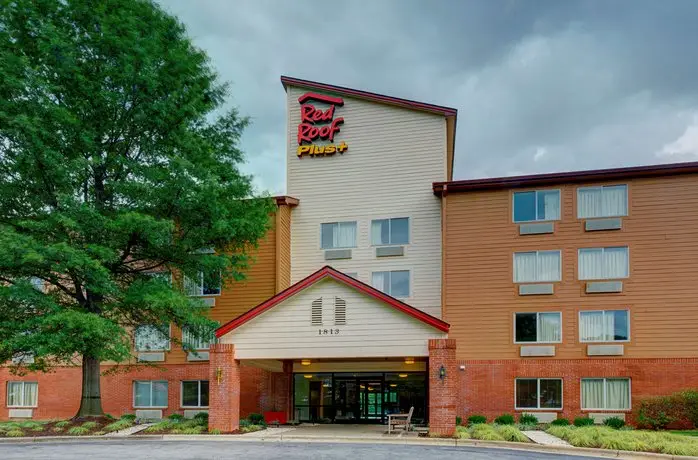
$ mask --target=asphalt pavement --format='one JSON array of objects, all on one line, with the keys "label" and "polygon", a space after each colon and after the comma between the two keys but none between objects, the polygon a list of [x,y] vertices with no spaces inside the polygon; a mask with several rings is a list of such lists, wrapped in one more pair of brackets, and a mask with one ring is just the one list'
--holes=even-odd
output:
[{"label": "asphalt pavement", "polygon": [[473,447],[428,446],[418,445],[329,443],[273,442],[199,441],[117,440],[102,441],[85,442],[47,442],[12,444],[0,444],[0,460],[41,460],[45,459],[60,460],[86,459],[90,460],[179,459],[280,459],[289,460],[324,459],[375,460],[398,459],[481,460],[499,459],[506,460],[529,460],[590,459],[595,457],[584,457],[514,450]]}]

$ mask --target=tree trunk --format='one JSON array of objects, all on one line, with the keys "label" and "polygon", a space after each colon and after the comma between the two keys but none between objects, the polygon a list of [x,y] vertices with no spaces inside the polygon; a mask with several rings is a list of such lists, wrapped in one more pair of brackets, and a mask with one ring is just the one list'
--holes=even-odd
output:
[{"label": "tree trunk", "polygon": [[98,417],[104,415],[101,402],[100,379],[100,363],[99,359],[89,356],[83,355],[82,360],[82,388],[81,403],[76,418],[93,417]]}]

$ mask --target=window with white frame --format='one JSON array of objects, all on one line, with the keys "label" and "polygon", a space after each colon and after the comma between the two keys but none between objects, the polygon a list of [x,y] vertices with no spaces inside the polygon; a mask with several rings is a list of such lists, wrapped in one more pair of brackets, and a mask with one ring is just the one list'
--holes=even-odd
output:
[{"label": "window with white frame", "polygon": [[629,341],[629,312],[626,310],[605,310],[603,311],[581,311],[579,314],[580,321],[579,326],[581,342],[604,342],[625,341]]},{"label": "window with white frame", "polygon": [[409,297],[410,293],[410,272],[407,270],[402,270],[398,271],[388,271],[372,272],[372,286],[377,289],[385,293],[394,297]]},{"label": "window with white frame", "polygon": [[516,409],[562,409],[562,379],[556,378],[517,378],[515,384],[515,405]]},{"label": "window with white frame", "polygon": [[13,381],[7,381],[7,407],[37,407],[38,403],[38,382]]},{"label": "window with white frame", "polygon": [[561,312],[523,312],[521,313],[515,313],[515,342],[520,343],[556,343],[561,341]]},{"label": "window with white frame", "polygon": [[384,219],[372,220],[371,227],[371,245],[401,245],[409,243],[409,218],[391,218],[389,219]]},{"label": "window with white frame", "polygon": [[627,278],[629,275],[629,254],[628,247],[604,247],[602,248],[581,248],[578,252],[578,272],[580,280],[589,280],[612,279]]},{"label": "window with white frame", "polygon": [[626,378],[583,378],[581,381],[581,405],[583,410],[629,410],[631,407],[631,396],[630,379]]},{"label": "window with white frame", "polygon": [[558,249],[553,251],[542,251],[520,252],[514,253],[514,282],[519,283],[560,281],[561,275],[561,253]]},{"label": "window with white frame", "polygon": [[[169,328],[160,328],[154,325],[141,325],[136,328],[135,333],[135,345],[136,351],[142,352],[151,351],[163,351],[168,350],[170,346],[169,333]],[[167,334],[163,332],[167,330]]]},{"label": "window with white frame", "polygon": [[353,248],[357,245],[356,241],[357,225],[356,221],[324,223],[321,224],[321,249],[334,249]]},{"label": "window with white frame", "polygon": [[151,407],[168,407],[168,381],[134,381],[134,407],[140,407],[144,408]]},{"label": "window with white frame", "polygon": [[187,350],[194,350],[198,351],[203,350],[208,350],[211,344],[215,343],[215,331],[210,329],[203,328],[199,329],[189,326],[182,328],[182,341],[183,347]]},{"label": "window with white frame", "polygon": [[189,296],[199,296],[220,295],[221,291],[221,278],[220,273],[215,273],[206,277],[203,272],[199,272],[198,276],[193,279],[185,275],[184,280],[184,285],[185,293]]},{"label": "window with white frame", "polygon": [[577,202],[578,218],[594,218],[609,217],[626,216],[628,208],[627,185],[614,185],[611,186],[580,187],[577,191]]},{"label": "window with white frame", "polygon": [[181,392],[182,396],[181,407],[188,407],[205,408],[209,406],[209,380],[196,380],[194,381],[182,381],[182,388]]},{"label": "window with white frame", "polygon": [[560,190],[541,190],[537,191],[516,192],[513,196],[513,215],[515,223],[541,221],[560,220]]}]

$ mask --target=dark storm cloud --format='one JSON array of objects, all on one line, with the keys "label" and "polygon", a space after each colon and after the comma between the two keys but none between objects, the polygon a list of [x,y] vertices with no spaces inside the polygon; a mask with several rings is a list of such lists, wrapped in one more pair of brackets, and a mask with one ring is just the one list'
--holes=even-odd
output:
[{"label": "dark storm cloud", "polygon": [[546,1],[542,0],[414,1],[401,0],[345,1],[296,1],[160,0],[163,5],[186,24],[196,44],[207,51],[223,79],[232,82],[231,101],[254,120],[243,141],[249,159],[245,170],[255,175],[258,187],[281,193],[285,186],[285,99],[278,77],[283,74],[455,107],[459,110],[455,178],[465,178],[694,160],[698,159],[698,62],[695,58],[698,41],[698,1],[686,0]]}]

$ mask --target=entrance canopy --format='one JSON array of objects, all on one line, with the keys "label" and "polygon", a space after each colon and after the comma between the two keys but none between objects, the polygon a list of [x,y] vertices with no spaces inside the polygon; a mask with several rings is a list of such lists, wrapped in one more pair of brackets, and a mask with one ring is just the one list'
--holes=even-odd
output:
[{"label": "entrance canopy", "polygon": [[235,359],[284,360],[320,358],[375,358],[398,357],[425,357],[429,355],[428,340],[446,338],[449,327],[447,323],[375,289],[330,267],[326,266],[218,329],[216,333],[220,343],[234,344]]}]

